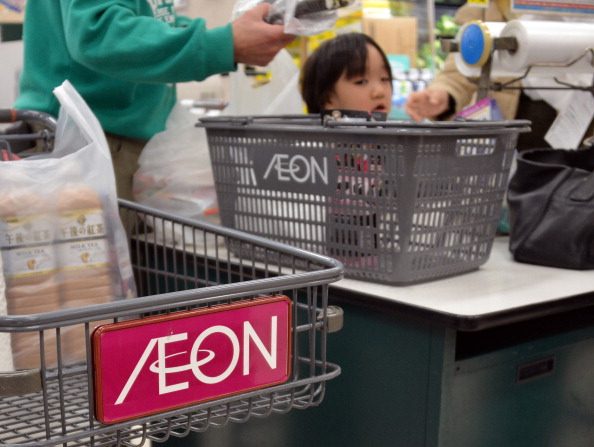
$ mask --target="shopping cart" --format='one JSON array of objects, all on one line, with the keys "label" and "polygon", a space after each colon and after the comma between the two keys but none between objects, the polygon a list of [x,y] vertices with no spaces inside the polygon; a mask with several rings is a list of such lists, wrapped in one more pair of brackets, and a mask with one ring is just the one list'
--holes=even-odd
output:
[{"label": "shopping cart", "polygon": [[[0,373],[0,446],[100,446],[141,445],[147,440],[163,441],[171,436],[182,437],[193,431],[203,431],[212,427],[319,405],[324,398],[326,382],[340,375],[340,368],[326,359],[327,335],[341,326],[341,311],[328,305],[328,284],[342,278],[342,266],[335,260],[223,227],[180,218],[129,202],[120,201],[120,217],[129,234],[131,260],[139,296],[107,303],[36,314],[0,316],[0,336],[9,337],[23,333],[36,334],[38,368]],[[245,361],[245,351],[251,346],[253,358],[258,354],[261,363],[273,364],[274,352],[280,352],[278,359],[284,375],[268,383],[257,378],[241,388],[232,383],[209,393],[157,407],[161,391],[141,399],[143,408],[133,408],[127,413],[112,413],[105,401],[107,374],[127,369],[122,360],[114,360],[118,350],[129,349],[137,344],[132,332],[117,332],[122,330],[152,328],[163,322],[190,321],[198,327],[200,321],[188,318],[215,318],[218,324],[199,333],[203,343],[214,332],[221,332],[233,341],[230,329],[224,329],[225,315],[239,312],[248,320],[251,315],[244,309],[255,310],[252,317],[268,311],[267,305],[282,309],[271,318],[271,328],[285,324],[283,348],[273,352],[272,334],[269,339],[245,322],[243,343],[231,345],[242,351],[243,362],[233,357],[239,371],[245,374],[251,363]],[[181,353],[174,349],[156,361],[137,361],[135,370],[125,373],[135,378],[144,373],[166,379],[159,386],[179,385],[180,380],[172,377],[179,365],[164,364]],[[83,355],[80,362],[66,362],[66,349],[71,341],[67,335],[76,332],[83,334]],[[185,368],[198,377],[200,363],[204,366],[203,350],[197,348],[194,359]],[[259,263],[251,256],[239,256],[227,250],[226,246],[239,246],[241,253],[259,253]],[[207,379],[215,374],[203,369],[201,374],[207,376],[199,389],[208,389]],[[228,369],[216,377],[237,377],[235,370]],[[116,352],[105,349],[105,341],[113,342],[116,338]],[[125,393],[133,392],[135,385],[128,379]],[[218,353],[206,353],[209,360]],[[114,354],[113,359],[105,356],[110,352]],[[178,234],[186,235],[180,242]]]},{"label": "shopping cart", "polygon": [[325,118],[306,116],[215,117],[202,118],[199,125],[206,127],[222,222],[225,226],[242,230],[336,258],[345,264],[345,276],[392,284],[407,284],[445,277],[476,269],[488,259],[496,230],[518,134],[529,130],[529,121],[475,122],[440,122],[428,124]]},{"label": "shopping cart", "polygon": [[4,129],[0,128],[0,147],[1,155],[0,160],[5,160],[14,159],[18,157],[30,155],[32,149],[46,152],[52,150],[56,120],[51,115],[41,112],[28,110],[0,109],[0,122],[12,125]]}]

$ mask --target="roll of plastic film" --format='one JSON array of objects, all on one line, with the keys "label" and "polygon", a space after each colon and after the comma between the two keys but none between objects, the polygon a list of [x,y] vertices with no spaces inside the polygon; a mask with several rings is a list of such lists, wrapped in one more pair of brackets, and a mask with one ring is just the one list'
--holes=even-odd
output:
[{"label": "roll of plastic film", "polygon": [[[460,73],[467,77],[480,77],[481,67],[468,64],[463,59],[462,53],[456,52],[454,56],[456,67]],[[505,26],[505,22],[483,22],[482,24],[487,28],[492,39],[498,37]],[[495,51],[492,56],[492,74],[498,76],[505,76],[514,75],[507,72],[505,72],[499,69],[500,65],[499,61],[500,51]],[[456,39],[458,42],[462,42],[462,36],[464,29],[464,25],[458,32]]]},{"label": "roll of plastic film", "polygon": [[484,22],[478,21],[473,21],[466,24],[462,27],[459,41],[460,47],[460,53],[464,62],[468,65],[474,67],[481,67],[486,63],[490,56],[493,46],[493,40],[489,29]]},{"label": "roll of plastic film", "polygon": [[592,52],[587,50],[594,47],[594,23],[542,21],[511,20],[500,33],[501,37],[515,37],[518,43],[518,49],[514,51],[500,51],[499,62],[502,69],[512,72],[523,72],[530,66],[537,64],[549,64],[560,65],[567,64],[583,55],[580,60],[568,67],[552,67],[547,69],[548,73],[593,73]]}]

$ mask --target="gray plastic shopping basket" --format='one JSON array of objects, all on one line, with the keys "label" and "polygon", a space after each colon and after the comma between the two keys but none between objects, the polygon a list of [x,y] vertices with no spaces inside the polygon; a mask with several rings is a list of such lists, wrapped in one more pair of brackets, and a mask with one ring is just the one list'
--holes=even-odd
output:
[{"label": "gray plastic shopping basket", "polygon": [[518,134],[529,130],[529,121],[410,123],[328,119],[322,124],[318,116],[262,116],[258,117],[203,117],[198,124],[206,129],[223,225],[266,237],[336,258],[345,265],[345,276],[393,284],[407,284],[449,276],[476,269],[488,259],[496,231]]}]

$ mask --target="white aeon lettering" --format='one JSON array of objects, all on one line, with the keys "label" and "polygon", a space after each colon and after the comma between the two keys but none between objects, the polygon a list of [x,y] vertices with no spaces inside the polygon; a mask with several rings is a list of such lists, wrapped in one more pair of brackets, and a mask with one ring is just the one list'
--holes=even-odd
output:
[{"label": "white aeon lettering", "polygon": [[277,317],[273,316],[271,319],[270,344],[270,349],[268,352],[263,343],[249,322],[244,322],[243,353],[244,351],[243,366],[243,375],[249,375],[250,371],[249,367],[250,363],[250,339],[252,339],[268,364],[271,369],[276,369],[277,361]]},{"label": "white aeon lettering", "polygon": [[271,160],[264,174],[264,179],[268,179],[272,171],[276,171],[276,179],[285,182],[294,181],[298,183],[302,183],[309,182],[313,184],[317,184],[318,180],[327,185],[328,183],[328,164],[326,156],[323,158],[322,165],[312,156],[308,158],[302,155],[276,154]]},{"label": "white aeon lettering", "polygon": [[[167,385],[167,375],[190,370],[199,382],[206,384],[214,384],[222,382],[233,372],[237,365],[241,354],[243,353],[243,375],[250,375],[251,346],[254,344],[272,371],[277,368],[277,341],[278,337],[277,328],[277,316],[271,316],[270,329],[270,338],[268,350],[248,320],[243,323],[243,332],[242,336],[243,346],[242,350],[237,334],[230,328],[222,325],[212,326],[201,332],[196,338],[192,346],[187,364],[171,367],[166,367],[166,360],[173,357],[187,355],[187,350],[166,355],[166,344],[188,340],[188,333],[186,332],[151,339],[147,345],[116,400],[115,405],[122,404],[125,400],[145,366],[149,356],[157,345],[157,360],[149,365],[149,371],[158,375],[158,394],[161,395],[187,389],[190,385],[187,381]],[[200,367],[211,362],[217,356],[212,350],[200,348],[205,339],[216,332],[225,335],[231,342],[232,355],[227,368],[220,374],[216,376],[208,376],[201,371]],[[205,357],[199,360],[198,355],[206,353]]]},{"label": "white aeon lettering", "polygon": [[[239,358],[239,342],[235,333],[229,328],[225,326],[213,326],[200,334],[195,341],[192,347],[190,358],[190,363],[193,374],[201,383],[212,384],[219,383],[228,377],[232,372],[236,366]],[[232,358],[226,370],[218,376],[211,377],[204,374],[200,371],[200,366],[204,364],[204,361],[198,363],[198,354],[200,351],[200,344],[210,335],[217,332],[225,335],[231,340],[233,352]],[[214,353],[207,351],[213,355],[209,358],[214,358]]]}]

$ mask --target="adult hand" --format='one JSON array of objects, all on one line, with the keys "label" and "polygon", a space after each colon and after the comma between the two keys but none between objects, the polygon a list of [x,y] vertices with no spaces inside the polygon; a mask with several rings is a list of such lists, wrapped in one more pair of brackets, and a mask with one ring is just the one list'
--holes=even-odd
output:
[{"label": "adult hand", "polygon": [[409,94],[405,107],[405,110],[410,117],[416,121],[420,121],[426,118],[432,119],[436,117],[447,110],[449,105],[449,95],[445,90],[428,88],[428,89],[423,90]]},{"label": "adult hand", "polygon": [[264,19],[268,15],[271,5],[267,3],[261,3],[246,12],[232,22],[235,57],[235,62],[251,65],[266,66],[274,57],[278,52],[293,40],[296,36],[284,34],[284,25],[274,25],[266,23]]}]

